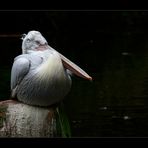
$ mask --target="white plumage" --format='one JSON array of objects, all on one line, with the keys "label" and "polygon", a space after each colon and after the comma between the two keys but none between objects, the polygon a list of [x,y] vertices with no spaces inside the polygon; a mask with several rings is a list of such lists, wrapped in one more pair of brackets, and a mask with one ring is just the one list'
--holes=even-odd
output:
[{"label": "white plumage", "polygon": [[40,32],[36,31],[31,31],[23,38],[22,49],[22,55],[17,56],[14,61],[12,68],[11,75],[11,84],[12,98],[17,97],[17,99],[27,104],[31,105],[44,106],[48,106],[59,102],[65,98],[71,87],[71,79],[69,73],[67,72],[67,68],[77,75],[90,80],[92,78],[79,67],[65,57],[48,45],[46,39],[42,36]]}]

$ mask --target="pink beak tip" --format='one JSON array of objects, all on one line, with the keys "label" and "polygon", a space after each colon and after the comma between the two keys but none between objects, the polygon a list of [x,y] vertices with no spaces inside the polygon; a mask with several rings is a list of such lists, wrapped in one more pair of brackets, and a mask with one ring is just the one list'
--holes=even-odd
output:
[{"label": "pink beak tip", "polygon": [[93,81],[92,77],[89,77],[88,80]]}]

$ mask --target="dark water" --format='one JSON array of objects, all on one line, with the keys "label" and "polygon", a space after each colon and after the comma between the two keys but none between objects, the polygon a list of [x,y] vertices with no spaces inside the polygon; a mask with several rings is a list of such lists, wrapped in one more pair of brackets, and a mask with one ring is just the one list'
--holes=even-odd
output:
[{"label": "dark water", "polygon": [[106,65],[104,70],[97,73],[92,73],[94,80],[93,82],[88,82],[78,79],[74,79],[73,87],[69,96],[70,100],[69,101],[67,97],[67,111],[71,120],[71,124],[74,137],[132,137],[139,137],[148,136],[148,125],[147,127],[148,119],[148,60],[147,55],[143,56],[135,56],[135,57],[131,55],[126,57],[114,57],[113,61],[110,65]]},{"label": "dark water", "polygon": [[147,121],[148,112],[148,108],[144,108],[143,106],[131,107],[119,106],[117,107],[100,107],[100,109],[98,109],[97,113],[84,112],[80,112],[78,117],[72,118],[72,124],[73,136],[77,137],[139,137],[148,136],[148,129],[147,125],[148,119]]}]

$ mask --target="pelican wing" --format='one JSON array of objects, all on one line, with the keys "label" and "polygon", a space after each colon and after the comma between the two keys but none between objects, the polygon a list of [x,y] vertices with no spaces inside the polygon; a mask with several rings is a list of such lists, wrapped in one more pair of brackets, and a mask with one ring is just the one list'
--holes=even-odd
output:
[{"label": "pelican wing", "polygon": [[29,72],[30,66],[30,61],[26,58],[22,56],[19,56],[15,58],[12,68],[11,73],[11,85],[12,97],[15,97],[16,91],[16,89],[19,84],[27,73]]}]

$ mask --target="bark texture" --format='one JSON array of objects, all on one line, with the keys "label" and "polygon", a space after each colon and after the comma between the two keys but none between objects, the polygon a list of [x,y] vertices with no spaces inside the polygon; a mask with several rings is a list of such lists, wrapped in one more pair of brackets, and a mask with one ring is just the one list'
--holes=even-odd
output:
[{"label": "bark texture", "polygon": [[55,110],[52,108],[46,108],[31,106],[12,100],[6,100],[8,101],[4,101],[0,102],[0,137],[55,137],[56,135],[56,125]]}]

